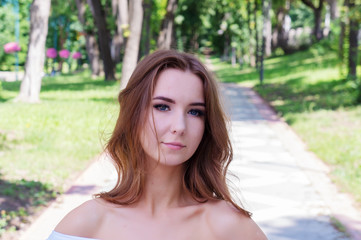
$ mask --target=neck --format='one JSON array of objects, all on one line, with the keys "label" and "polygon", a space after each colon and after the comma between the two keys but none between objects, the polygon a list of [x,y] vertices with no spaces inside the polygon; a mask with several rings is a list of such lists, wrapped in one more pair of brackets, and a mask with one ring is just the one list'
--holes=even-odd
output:
[{"label": "neck", "polygon": [[148,168],[148,169],[145,181],[145,187],[139,203],[146,209],[144,210],[154,217],[163,213],[164,214],[169,209],[183,206],[190,202],[193,199],[187,189],[184,189],[182,180],[184,170],[183,166],[165,166],[160,164],[156,164],[158,165]]}]

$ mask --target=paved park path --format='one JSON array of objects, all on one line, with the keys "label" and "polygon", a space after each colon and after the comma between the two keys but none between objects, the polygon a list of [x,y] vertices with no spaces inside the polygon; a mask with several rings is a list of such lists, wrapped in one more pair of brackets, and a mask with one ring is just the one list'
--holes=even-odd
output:
[{"label": "paved park path", "polygon": [[[306,150],[305,146],[292,130],[282,121],[278,119],[275,114],[261,98],[250,89],[233,84],[222,84],[221,88],[224,96],[224,101],[232,120],[231,133],[234,151],[234,160],[229,168],[239,179],[231,178],[235,186],[241,189],[242,197],[245,207],[253,212],[254,220],[259,224],[270,240],[329,240],[348,239],[361,240],[361,216],[360,211],[353,207],[353,203],[348,196],[339,192],[331,182],[327,175],[329,170],[320,160]],[[79,177],[70,189],[47,209],[23,234],[21,240],[41,240],[47,237],[62,217],[73,208],[85,201],[92,198],[92,194],[111,187],[116,178],[115,173],[109,161],[102,156],[91,164]],[[332,222],[333,217],[339,220],[349,232],[349,236],[335,228]]]},{"label": "paved park path", "polygon": [[[254,214],[255,221],[259,224],[270,239],[275,240],[312,240],[361,239],[361,216],[360,211],[353,207],[353,202],[348,196],[337,191],[336,187],[332,184],[327,174],[329,170],[327,166],[307,150],[305,145],[285,122],[281,121],[270,107],[251,89],[232,84],[223,85],[223,92],[226,97],[226,104],[232,117],[232,130],[231,134],[235,152],[235,157],[230,169],[239,179],[238,185],[247,205]],[[335,217],[348,229],[349,236],[337,230],[331,222]]]}]

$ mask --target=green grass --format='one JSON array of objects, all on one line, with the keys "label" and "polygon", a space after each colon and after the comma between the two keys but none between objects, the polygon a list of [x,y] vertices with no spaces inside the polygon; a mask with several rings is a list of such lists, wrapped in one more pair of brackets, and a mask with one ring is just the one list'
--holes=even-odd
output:
[{"label": "green grass", "polygon": [[[344,190],[352,193],[361,204],[361,153],[360,149],[361,141],[361,106],[354,103],[357,96],[354,82],[344,80],[340,73],[337,57],[333,51],[318,51],[317,47],[306,51],[284,56],[270,58],[265,61],[264,83],[260,86],[258,72],[254,69],[246,67],[233,67],[228,63],[222,62],[217,58],[211,58],[217,77],[224,82],[235,82],[252,87],[275,108],[277,112],[298,134],[312,151],[329,165],[332,170],[331,177]],[[361,73],[361,67],[357,71]]]},{"label": "green grass", "polygon": [[0,200],[2,207],[0,215],[0,238],[4,234],[11,234],[28,222],[28,216],[33,214],[47,204],[70,185],[76,176],[98,155],[102,152],[102,145],[111,132],[117,113],[117,95],[119,87],[119,82],[106,82],[101,79],[91,79],[89,71],[72,75],[67,75],[43,78],[41,94],[41,103],[37,104],[16,103],[12,100],[17,96],[20,86],[20,82],[1,82],[0,95]]},{"label": "green grass", "polygon": [[15,103],[11,100],[18,94],[20,84],[16,82],[3,82],[0,97],[0,129],[1,133],[0,142],[0,171],[2,178],[10,180],[19,179],[27,179],[53,185],[57,189],[61,191],[64,185],[87,166],[91,160],[101,152],[102,148],[101,140],[111,131],[117,107],[116,100],[119,82],[106,82],[100,79],[91,79],[88,71],[75,75],[62,76],[44,78],[40,97],[42,102],[38,104]]},{"label": "green grass", "polygon": [[0,186],[1,206],[2,206],[0,214],[0,236],[7,232],[12,232],[20,229],[23,224],[29,222],[28,216],[34,213],[37,209],[46,204],[57,196],[57,192],[51,189],[53,186],[41,184],[41,182],[21,180],[8,181],[0,179]]}]

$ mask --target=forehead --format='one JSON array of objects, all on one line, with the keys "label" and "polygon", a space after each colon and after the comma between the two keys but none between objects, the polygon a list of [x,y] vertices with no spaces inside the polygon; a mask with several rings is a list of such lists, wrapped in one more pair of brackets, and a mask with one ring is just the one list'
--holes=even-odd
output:
[{"label": "forehead", "polygon": [[154,89],[153,94],[164,93],[169,93],[167,94],[175,93],[179,93],[181,92],[199,95],[203,98],[204,95],[203,82],[197,75],[188,70],[184,71],[184,70],[175,69],[167,69],[161,72],[158,77],[156,81]]}]

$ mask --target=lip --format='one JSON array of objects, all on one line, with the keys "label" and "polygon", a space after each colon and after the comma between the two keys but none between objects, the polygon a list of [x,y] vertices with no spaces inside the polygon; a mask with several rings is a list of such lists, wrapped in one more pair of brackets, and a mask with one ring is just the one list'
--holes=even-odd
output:
[{"label": "lip", "polygon": [[177,142],[162,142],[164,145],[171,149],[175,150],[179,150],[185,148],[186,146],[181,143]]}]

